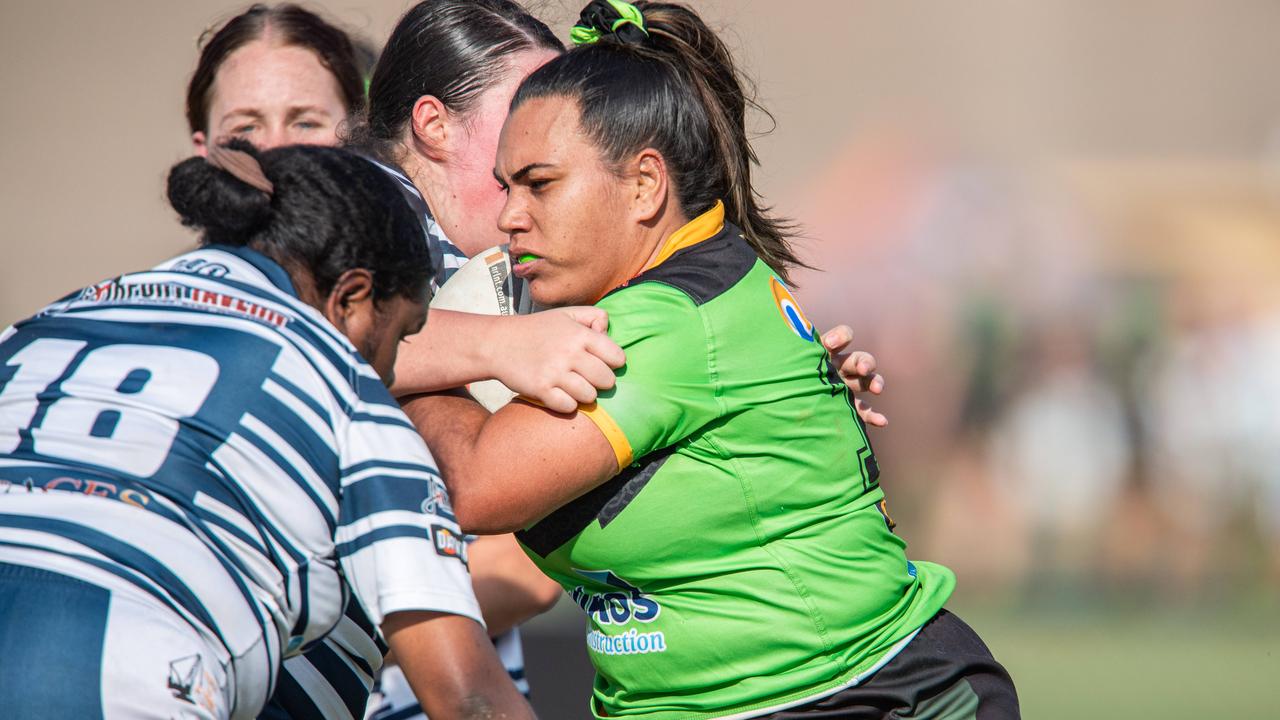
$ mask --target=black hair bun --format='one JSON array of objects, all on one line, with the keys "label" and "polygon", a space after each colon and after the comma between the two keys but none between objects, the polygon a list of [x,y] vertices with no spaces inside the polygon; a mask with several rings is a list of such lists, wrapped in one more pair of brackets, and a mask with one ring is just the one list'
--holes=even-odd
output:
[{"label": "black hair bun", "polygon": [[[170,204],[179,213],[183,225],[202,230],[204,242],[240,246],[246,245],[255,233],[272,216],[271,196],[197,156],[187,159],[172,168],[167,180],[167,193]],[[248,142],[232,141],[227,147],[248,153],[260,161],[259,153]]]},{"label": "black hair bun", "polygon": [[638,7],[630,6],[639,16],[639,23],[624,17],[617,7],[605,0],[593,0],[580,12],[578,26],[594,29],[600,33],[601,39],[610,38],[624,45],[643,46],[649,39],[649,34],[643,26],[643,15]]}]

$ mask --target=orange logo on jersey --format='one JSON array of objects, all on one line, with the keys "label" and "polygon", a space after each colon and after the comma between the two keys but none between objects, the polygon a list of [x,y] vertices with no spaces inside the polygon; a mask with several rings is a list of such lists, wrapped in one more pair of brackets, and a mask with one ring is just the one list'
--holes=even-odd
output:
[{"label": "orange logo on jersey", "polygon": [[796,335],[808,342],[813,342],[815,338],[815,328],[807,319],[793,295],[776,277],[770,277],[771,290],[776,304],[784,320]]}]

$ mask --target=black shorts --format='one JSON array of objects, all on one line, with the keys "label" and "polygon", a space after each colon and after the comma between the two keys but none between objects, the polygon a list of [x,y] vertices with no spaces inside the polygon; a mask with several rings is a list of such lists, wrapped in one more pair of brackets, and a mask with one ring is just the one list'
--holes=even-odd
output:
[{"label": "black shorts", "polygon": [[814,702],[762,717],[758,720],[814,720],[820,718],[835,720],[905,719],[920,720],[1007,720],[1021,717],[1015,687],[1007,671],[996,661],[983,641],[967,624],[946,610],[942,610],[924,625],[912,641],[886,665],[861,683]]}]

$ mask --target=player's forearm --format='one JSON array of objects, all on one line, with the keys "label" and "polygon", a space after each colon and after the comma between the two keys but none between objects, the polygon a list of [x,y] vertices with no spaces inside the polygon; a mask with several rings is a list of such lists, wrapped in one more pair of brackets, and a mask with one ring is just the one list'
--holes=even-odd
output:
[{"label": "player's forearm", "polygon": [[533,711],[511,682],[482,627],[471,619],[461,616],[424,612],[402,612],[389,615],[381,628],[410,685],[430,717],[457,718],[464,720],[532,720]]},{"label": "player's forearm", "polygon": [[399,397],[454,388],[492,377],[492,350],[497,345],[496,336],[504,318],[436,309],[430,309],[424,329],[401,345],[395,368],[395,385],[391,388],[393,395]]}]

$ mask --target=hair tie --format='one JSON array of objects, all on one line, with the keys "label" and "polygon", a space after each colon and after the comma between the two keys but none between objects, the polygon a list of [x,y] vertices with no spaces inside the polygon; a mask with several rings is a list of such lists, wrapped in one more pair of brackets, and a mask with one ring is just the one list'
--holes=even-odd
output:
[{"label": "hair tie", "polygon": [[639,8],[622,0],[594,0],[582,10],[578,23],[570,30],[571,41],[576,45],[592,44],[597,42],[606,34],[613,34],[624,43],[639,45],[644,43],[650,35],[646,29],[643,15]]},{"label": "hair tie", "polygon": [[211,165],[227,172],[239,180],[265,193],[269,196],[273,195],[274,189],[273,183],[267,178],[258,160],[248,152],[223,145],[212,144],[208,148],[206,160]]}]

